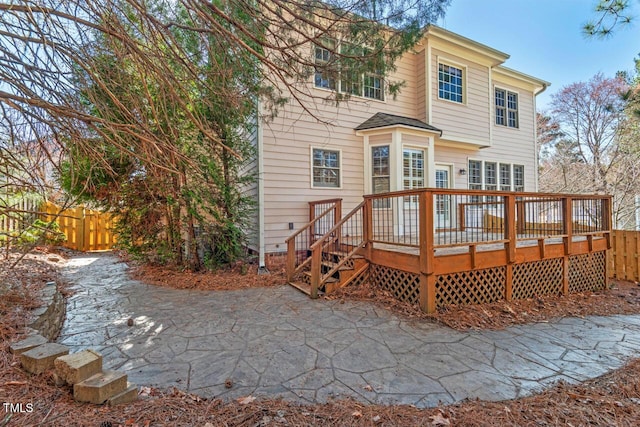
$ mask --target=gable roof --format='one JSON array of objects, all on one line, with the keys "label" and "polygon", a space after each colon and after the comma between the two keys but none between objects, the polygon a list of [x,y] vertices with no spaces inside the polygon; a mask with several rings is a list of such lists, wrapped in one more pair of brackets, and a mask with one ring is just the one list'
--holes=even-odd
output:
[{"label": "gable roof", "polygon": [[422,121],[407,117],[378,112],[370,118],[355,128],[356,131],[402,125],[400,126],[404,126],[431,131],[440,133],[441,136],[443,131]]}]

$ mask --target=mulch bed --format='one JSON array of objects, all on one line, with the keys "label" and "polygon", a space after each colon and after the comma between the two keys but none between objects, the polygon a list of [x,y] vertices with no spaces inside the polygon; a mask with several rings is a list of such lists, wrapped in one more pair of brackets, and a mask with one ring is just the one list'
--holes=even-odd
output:
[{"label": "mulch bed", "polygon": [[366,301],[376,304],[405,317],[421,319],[431,319],[457,330],[476,329],[502,329],[513,325],[529,323],[544,322],[563,317],[583,317],[589,315],[640,314],[640,286],[637,282],[612,281],[609,289],[600,291],[579,293],[563,296],[545,296],[507,302],[503,301],[487,304],[452,306],[441,308],[435,314],[425,314],[418,306],[398,301],[390,292],[373,286],[368,283],[358,287],[346,287],[326,298],[338,299]]},{"label": "mulch bed", "polygon": [[233,266],[221,269],[213,273],[208,271],[194,272],[187,270],[179,270],[166,267],[146,265],[131,263],[132,267],[128,273],[131,277],[149,284],[180,289],[215,290],[215,291],[234,290],[259,287],[269,287],[282,285],[286,282],[284,269],[272,271],[267,274],[259,274],[257,265],[243,262],[237,262]]},{"label": "mulch bed", "polygon": [[[55,268],[61,261],[46,260],[51,254],[42,252],[34,254],[26,268],[18,267],[17,274],[4,274],[6,265],[0,261],[0,284],[4,280],[13,285],[12,298],[0,298],[0,320],[2,340],[0,344],[0,398],[1,402],[32,404],[33,411],[10,414],[0,407],[0,427],[33,425],[56,426],[276,426],[280,425],[305,426],[568,426],[604,425],[610,426],[632,426],[640,424],[640,360],[632,360],[622,368],[578,385],[559,384],[537,395],[516,400],[496,402],[474,401],[423,410],[410,406],[365,405],[348,399],[313,405],[299,405],[279,400],[246,398],[226,403],[218,399],[206,399],[174,389],[165,391],[144,387],[139,402],[112,408],[74,402],[69,389],[55,386],[50,373],[30,377],[21,369],[17,358],[8,352],[8,344],[20,333],[26,317],[24,308],[31,306],[34,293],[27,286],[58,279]],[[404,316],[433,319],[458,329],[473,328],[500,328],[519,323],[546,321],[557,317],[620,313],[640,313],[640,290],[635,283],[616,282],[613,290],[552,298],[535,298],[523,301],[463,307],[451,307],[429,317],[415,307],[401,304],[382,291],[365,286],[341,291],[331,298],[372,300]],[[257,286],[270,286],[284,283],[284,276],[269,281],[240,267],[240,271],[219,272],[194,283],[194,275],[153,269],[152,277],[164,286],[206,289],[236,289],[238,283],[246,279]],[[136,275],[149,269],[137,270]]]}]

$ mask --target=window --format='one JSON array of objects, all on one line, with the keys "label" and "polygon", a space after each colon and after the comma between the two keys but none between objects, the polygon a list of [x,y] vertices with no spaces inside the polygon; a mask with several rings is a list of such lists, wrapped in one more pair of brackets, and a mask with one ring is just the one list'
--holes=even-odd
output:
[{"label": "window", "polygon": [[518,128],[518,94],[502,89],[495,88],[495,115],[496,125],[506,126],[514,128]]},{"label": "window", "polygon": [[439,63],[439,70],[438,78],[439,86],[439,98],[456,102],[461,103],[463,102],[463,70],[456,67]]},{"label": "window", "polygon": [[497,191],[497,164],[494,162],[485,162],[484,166],[485,176],[485,190],[492,191]]},{"label": "window", "polygon": [[509,164],[500,163],[499,168],[500,166],[500,191],[511,191],[511,165]]},{"label": "window", "polygon": [[[387,192],[390,190],[390,172],[389,149],[389,145],[385,146],[380,146],[372,147],[371,151],[372,161],[372,190],[373,194],[377,194]],[[375,199],[373,208],[390,208],[390,199]]]},{"label": "window", "polygon": [[[469,171],[468,176],[468,189],[483,189],[489,191],[511,191],[511,190],[520,192],[524,191],[524,165],[474,160],[468,160]],[[487,197],[487,202],[494,199],[491,197]]]},{"label": "window", "polygon": [[348,94],[362,97],[384,101],[384,93],[385,87],[384,78],[381,71],[376,70],[372,72],[363,74],[355,72],[352,66],[363,57],[366,55],[366,51],[362,48],[349,43],[339,43],[340,53],[345,57],[340,57],[341,69],[339,73],[335,70],[332,74],[327,68],[337,56],[333,53],[337,47],[337,43],[334,39],[324,43],[324,46],[315,46],[314,61],[316,69],[314,83],[316,87],[335,90]]},{"label": "window", "polygon": [[374,74],[366,74],[364,77],[364,97],[374,99],[380,100],[384,100],[384,82],[383,78],[378,75]]},{"label": "window", "polygon": [[313,187],[340,187],[340,155],[339,151],[319,149],[313,149]]},{"label": "window", "polygon": [[320,88],[335,89],[336,85],[335,79],[331,77],[327,71],[327,66],[333,59],[332,49],[335,49],[335,41],[327,40],[324,47],[322,46],[315,46],[315,53],[314,62],[316,67],[315,76],[315,86]]},{"label": "window", "polygon": [[483,188],[482,183],[482,162],[474,160],[469,160],[469,166],[468,181],[469,189],[474,189],[479,190]]},{"label": "window", "polygon": [[524,190],[524,166],[522,165],[513,165],[513,175],[514,187],[514,191],[519,192],[523,192]]}]

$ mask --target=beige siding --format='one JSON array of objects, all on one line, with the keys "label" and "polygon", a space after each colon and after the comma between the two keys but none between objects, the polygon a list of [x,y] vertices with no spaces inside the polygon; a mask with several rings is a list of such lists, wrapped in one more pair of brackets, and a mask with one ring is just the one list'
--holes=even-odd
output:
[{"label": "beige siding", "polygon": [[[481,144],[488,144],[490,138],[489,131],[490,116],[489,101],[489,68],[437,49],[432,49],[431,73],[432,115],[431,125],[443,130],[443,138],[450,140],[472,141]],[[462,104],[438,98],[438,67],[439,61],[451,65],[463,68],[464,101]]]},{"label": "beige siding", "polygon": [[525,191],[538,191],[535,187],[535,177],[537,170],[535,155],[535,122],[534,97],[532,92],[512,85],[506,84],[495,78],[493,85],[518,93],[519,127],[513,128],[495,125],[494,111],[492,112],[493,140],[492,147],[481,151],[481,159],[491,160],[485,156],[491,156],[512,163],[525,165]]},{"label": "beige siding", "polygon": [[[415,69],[415,54],[409,52],[397,65],[397,71],[389,78],[394,81],[402,80],[407,82],[395,100],[388,97],[384,102],[356,97],[337,106],[332,102],[322,101],[332,93],[321,89],[310,89],[315,99],[305,98],[306,105],[312,105],[320,121],[313,118],[295,103],[289,103],[274,120],[265,125],[263,134],[265,175],[265,240],[267,252],[286,250],[284,241],[292,233],[288,228],[288,222],[294,222],[294,228],[298,229],[308,221],[308,201],[339,197],[343,198],[343,212],[347,212],[361,202],[364,191],[363,138],[355,135],[355,128],[379,111],[411,117],[415,115],[416,82],[414,77]],[[312,188],[311,161],[311,147],[341,151],[341,188]]]}]

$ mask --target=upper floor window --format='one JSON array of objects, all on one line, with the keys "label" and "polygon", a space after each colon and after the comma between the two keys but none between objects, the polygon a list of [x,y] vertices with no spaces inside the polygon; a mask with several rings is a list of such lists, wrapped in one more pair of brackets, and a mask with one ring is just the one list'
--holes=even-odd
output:
[{"label": "upper floor window", "polygon": [[385,83],[381,72],[377,70],[363,74],[349,70],[348,62],[358,61],[358,57],[364,57],[366,50],[360,47],[347,43],[341,43],[339,46],[340,51],[346,63],[339,72],[335,71],[330,72],[328,67],[336,58],[336,53],[337,43],[333,39],[324,43],[324,46],[315,46],[315,56],[314,61],[316,69],[314,83],[316,87],[335,90],[352,95],[379,100],[384,100]]},{"label": "upper floor window", "polygon": [[516,93],[496,88],[495,91],[495,119],[497,125],[506,126],[514,128],[518,128],[518,94]]},{"label": "upper floor window", "polygon": [[335,89],[336,85],[335,79],[331,77],[327,70],[327,67],[333,59],[333,54],[332,49],[335,49],[335,42],[331,40],[327,40],[324,46],[315,45],[315,53],[314,62],[316,67],[315,76],[315,86],[318,87],[330,89]]},{"label": "upper floor window", "polygon": [[439,83],[439,98],[456,102],[461,103],[463,102],[463,69],[441,63],[439,65],[438,81]]},{"label": "upper floor window", "polygon": [[313,187],[340,187],[340,152],[335,150],[317,149],[313,148]]}]

